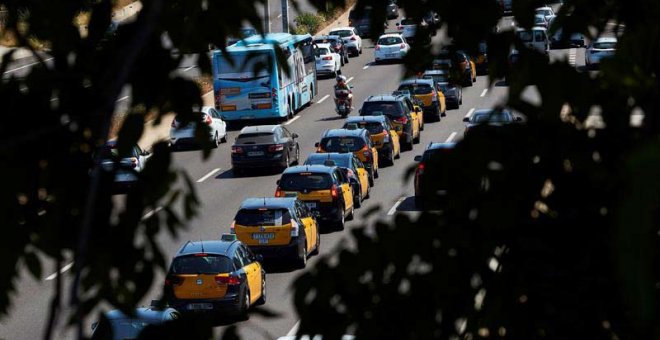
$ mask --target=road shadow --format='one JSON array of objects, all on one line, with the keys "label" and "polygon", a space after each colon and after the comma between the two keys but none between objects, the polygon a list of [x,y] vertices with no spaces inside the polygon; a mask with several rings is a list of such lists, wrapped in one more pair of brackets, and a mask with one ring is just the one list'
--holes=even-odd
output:
[{"label": "road shadow", "polygon": [[290,273],[295,271],[299,269],[294,265],[290,263],[286,263],[282,260],[268,259],[263,261],[264,268],[268,274],[277,273]]},{"label": "road shadow", "polygon": [[415,206],[415,201],[414,196],[409,196],[404,199],[399,205],[396,210],[398,212],[407,212],[422,211]]},{"label": "road shadow", "polygon": [[226,179],[253,178],[254,177],[269,177],[275,175],[281,174],[283,170],[276,168],[266,168],[260,169],[247,169],[241,174],[237,176],[232,169],[225,170],[214,178],[219,180]]},{"label": "road shadow", "polygon": [[497,87],[504,87],[509,86],[508,82],[505,80],[500,80],[496,82],[494,86]]},{"label": "road shadow", "polygon": [[240,121],[226,121],[226,127],[227,131],[240,131],[244,127],[248,126],[269,125],[274,125],[281,124],[286,122],[286,118],[273,118],[269,119],[260,119],[257,121],[252,120]]},{"label": "road shadow", "polygon": [[[321,121],[333,121],[345,119],[345,118],[338,115],[335,116],[322,118],[315,121]],[[347,117],[349,117],[348,115]]]}]

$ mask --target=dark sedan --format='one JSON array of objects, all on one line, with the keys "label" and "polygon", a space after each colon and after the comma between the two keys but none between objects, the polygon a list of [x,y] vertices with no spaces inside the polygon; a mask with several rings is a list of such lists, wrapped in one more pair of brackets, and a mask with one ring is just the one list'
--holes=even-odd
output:
[{"label": "dark sedan", "polygon": [[504,110],[499,111],[492,109],[483,109],[474,111],[472,115],[463,119],[463,121],[467,123],[464,134],[466,134],[477,126],[500,127],[522,122],[522,117],[513,115],[510,111]]},{"label": "dark sedan", "polygon": [[233,171],[234,175],[240,176],[244,173],[246,169],[259,168],[269,168],[274,167],[287,168],[292,162],[297,164],[299,160],[299,146],[297,142],[298,135],[291,132],[281,125],[263,125],[259,126],[249,126],[242,129],[231,150],[231,158]]}]

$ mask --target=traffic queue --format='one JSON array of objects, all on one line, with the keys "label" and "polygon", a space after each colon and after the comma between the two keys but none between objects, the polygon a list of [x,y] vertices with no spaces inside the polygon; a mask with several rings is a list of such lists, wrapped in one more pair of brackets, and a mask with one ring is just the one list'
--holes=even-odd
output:
[{"label": "traffic queue", "polygon": [[[221,238],[212,240],[190,241],[183,245],[174,257],[165,281],[164,295],[169,305],[184,314],[204,315],[218,320],[232,315],[246,320],[249,307],[266,303],[267,289],[265,262],[275,261],[296,268],[305,268],[309,258],[319,253],[323,233],[344,231],[346,221],[353,219],[356,211],[371,194],[371,188],[376,185],[379,172],[392,165],[402,152],[412,150],[414,144],[418,144],[426,121],[438,121],[451,109],[461,105],[460,96],[454,96],[450,106],[443,91],[451,88],[460,93],[460,83],[472,83],[476,76],[475,63],[461,51],[447,60],[437,60],[434,68],[416,78],[403,80],[394,92],[370,95],[362,104],[356,115],[343,119],[342,125],[322,133],[315,145],[315,152],[302,159],[297,140],[300,136],[283,125],[264,125],[243,127],[231,149],[232,169],[234,176],[245,176],[250,170],[276,167],[282,169],[281,177],[275,183],[272,197],[246,197],[237,210],[233,221]],[[452,79],[452,74],[465,74],[468,78]]]}]

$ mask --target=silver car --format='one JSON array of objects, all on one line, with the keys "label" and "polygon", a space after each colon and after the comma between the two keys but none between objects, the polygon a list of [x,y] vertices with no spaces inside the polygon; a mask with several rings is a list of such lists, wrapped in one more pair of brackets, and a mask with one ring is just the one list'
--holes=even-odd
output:
[{"label": "silver car", "polygon": [[[199,115],[201,121],[209,126],[209,140],[215,148],[221,143],[226,141],[226,123],[221,119],[220,115],[215,108],[208,106],[202,108],[201,112],[197,112]],[[193,146],[197,144],[195,138],[195,122],[190,122],[183,124],[176,116],[172,122],[170,133],[170,143],[171,147],[176,148],[183,146]]]},{"label": "silver car", "polygon": [[119,158],[119,151],[117,148],[116,140],[110,140],[100,149],[101,155],[101,166],[103,170],[109,172],[115,170],[116,166],[115,176],[112,189],[113,193],[125,193],[137,185],[139,179],[138,174],[145,166],[146,162],[151,155],[149,151],[143,150],[137,145],[133,147],[125,157]]},{"label": "silver car", "polygon": [[589,69],[595,68],[599,66],[602,60],[611,57],[615,54],[616,50],[617,38],[615,37],[600,37],[594,42],[588,46],[585,52],[585,66]]}]

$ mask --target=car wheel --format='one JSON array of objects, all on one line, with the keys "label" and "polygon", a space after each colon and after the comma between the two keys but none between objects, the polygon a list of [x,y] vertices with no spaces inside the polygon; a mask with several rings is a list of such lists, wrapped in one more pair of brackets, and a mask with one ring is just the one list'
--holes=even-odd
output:
[{"label": "car wheel", "polygon": [[319,254],[320,250],[320,246],[321,238],[317,227],[316,244],[314,249],[310,254],[310,256],[317,255]]},{"label": "car wheel", "polygon": [[226,132],[225,134],[221,139],[221,143],[226,143],[227,141],[227,137]]},{"label": "car wheel", "polygon": [[344,208],[342,205],[340,213],[340,218],[338,222],[337,223],[337,228],[336,226],[337,231],[340,231],[344,230],[345,226],[345,215]]},{"label": "car wheel", "polygon": [[351,208],[350,212],[346,218],[346,220],[353,220],[354,218],[354,214],[355,206],[354,204]]},{"label": "car wheel", "polygon": [[375,171],[374,169],[374,178],[377,178],[375,179],[379,178],[379,173],[377,168]]},{"label": "car wheel", "polygon": [[414,196],[414,199],[415,207],[420,210],[423,210],[423,200],[421,196]]},{"label": "car wheel", "polygon": [[213,143],[213,148],[218,148],[221,142],[218,136],[218,135],[217,131],[214,136]]},{"label": "car wheel", "polygon": [[288,151],[285,156],[284,163],[283,162],[282,166],[284,169],[288,168],[290,164],[290,159]]},{"label": "car wheel", "polygon": [[307,245],[306,240],[303,245],[303,247],[302,251],[298,254],[297,263],[297,267],[300,269],[305,268],[306,266],[308,256],[307,249]]},{"label": "car wheel", "polygon": [[363,199],[362,197],[361,188],[358,186],[356,195],[354,195],[354,205],[356,208],[360,208],[362,204],[361,203]]},{"label": "car wheel", "polygon": [[388,158],[387,159],[388,166],[393,166],[394,164],[395,155],[394,153],[394,149],[393,146],[390,150],[390,153]]},{"label": "car wheel", "polygon": [[300,150],[299,149],[299,145],[296,144],[295,163],[294,161],[295,166],[300,164],[300,158],[299,154]]},{"label": "car wheel", "polygon": [[374,183],[373,172],[370,172],[368,178],[369,186],[372,187],[374,186]]},{"label": "car wheel", "polygon": [[243,297],[243,301],[241,303],[241,307],[239,313],[239,318],[242,320],[247,320],[249,319],[248,312],[250,305],[250,299],[249,290],[246,285],[245,289],[245,293]]},{"label": "car wheel", "polygon": [[266,278],[263,272],[262,273],[262,289],[260,298],[257,300],[255,304],[258,305],[263,305],[266,303],[267,297],[266,282]]}]

